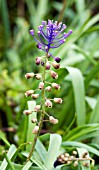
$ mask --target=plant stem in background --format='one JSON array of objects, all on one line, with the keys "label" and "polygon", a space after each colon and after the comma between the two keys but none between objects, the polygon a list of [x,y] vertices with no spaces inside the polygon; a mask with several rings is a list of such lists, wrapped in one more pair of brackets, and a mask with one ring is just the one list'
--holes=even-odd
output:
[{"label": "plant stem in background", "polygon": [[64,10],[65,12],[66,4],[66,0],[63,0],[63,6],[59,14],[58,20],[58,24],[61,20],[62,21]]}]

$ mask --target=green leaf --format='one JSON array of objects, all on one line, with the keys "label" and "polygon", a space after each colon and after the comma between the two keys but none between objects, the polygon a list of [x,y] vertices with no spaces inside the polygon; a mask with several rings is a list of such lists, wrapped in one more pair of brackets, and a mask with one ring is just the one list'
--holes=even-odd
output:
[{"label": "green leaf", "polygon": [[49,140],[50,139],[50,135],[51,134],[47,133],[46,134],[39,136],[39,139],[43,142],[45,142]]},{"label": "green leaf", "polygon": [[99,123],[99,97],[98,97],[96,105],[92,113],[91,112],[91,117],[90,118],[89,123]]},{"label": "green leaf", "polygon": [[97,102],[96,99],[88,96],[85,97],[87,98],[85,98],[91,109],[94,109]]},{"label": "green leaf", "polygon": [[[13,163],[13,164],[15,168],[15,170],[22,170],[22,169],[24,166],[25,165],[17,164]],[[40,170],[42,169],[35,166],[30,166],[29,170]],[[12,170],[8,168],[7,170]],[[27,170],[26,168],[25,170]]]},{"label": "green leaf", "polygon": [[79,126],[85,124],[86,116],[85,109],[86,111],[85,106],[85,95],[84,84],[83,77],[80,71],[81,70],[76,69],[78,68],[67,67],[66,68],[69,73],[70,74],[73,87],[74,94],[75,104],[75,108],[77,115],[77,125]]},{"label": "green leaf", "polygon": [[44,163],[46,155],[47,154],[46,150],[44,146],[39,139],[38,139],[36,143],[36,144],[35,148],[41,158]]},{"label": "green leaf", "polygon": [[[33,128],[35,127],[35,122],[34,125],[31,121],[32,118],[36,118],[36,112],[31,112],[33,113],[29,115],[28,118],[28,123],[27,136],[27,142],[33,142],[34,138],[35,135],[32,133]],[[28,109],[32,111],[33,111],[36,104],[36,102],[34,101],[28,101]],[[31,147],[30,145],[27,145],[26,148],[27,151],[30,151]]]},{"label": "green leaf", "polygon": [[82,143],[74,141],[67,141],[69,142],[64,142],[63,141],[62,146],[66,147],[70,146],[75,147],[85,148],[86,149],[90,152],[98,156],[99,156],[99,151],[96,149],[92,147]]},{"label": "green leaf", "polygon": [[[31,161],[32,161],[42,170],[47,170],[40,160],[35,156],[34,155],[31,157]],[[22,152],[20,153],[26,157],[28,157],[29,153],[27,152]]]},{"label": "green leaf", "polygon": [[89,87],[90,83],[94,78],[99,71],[99,61],[91,70],[87,76],[86,75],[85,82],[85,89],[87,89]]},{"label": "green leaf", "polygon": [[[8,151],[7,155],[9,159],[11,159],[15,153],[16,151],[17,150],[15,145],[11,145]],[[6,160],[4,159],[0,167],[0,170],[5,170],[8,164]]]},{"label": "green leaf", "polygon": [[0,131],[0,139],[3,140],[3,141],[6,145],[10,147],[10,144],[4,135],[2,131]]},{"label": "green leaf", "polygon": [[56,134],[51,134],[50,137],[50,141],[48,150],[44,165],[47,169],[48,170],[52,170],[53,166],[54,163],[57,157],[58,152],[61,144],[61,140],[62,140],[60,135]]},{"label": "green leaf", "polygon": [[5,29],[4,33],[5,31],[6,44],[4,45],[8,45],[10,39],[11,33],[10,27],[10,23],[8,11],[7,4],[6,0],[1,0],[0,4],[1,2],[1,7],[2,17],[4,25],[4,31]]},{"label": "green leaf", "polygon": [[99,130],[99,124],[86,124],[88,125],[79,126],[75,128],[68,132],[69,133],[65,135],[64,140],[70,141],[77,140],[82,140],[87,139],[87,137],[89,134],[91,138],[92,136],[96,135],[96,137]]},{"label": "green leaf", "polygon": [[33,163],[30,161],[28,161],[22,169],[23,170],[27,170],[31,168],[29,167],[31,167]]}]

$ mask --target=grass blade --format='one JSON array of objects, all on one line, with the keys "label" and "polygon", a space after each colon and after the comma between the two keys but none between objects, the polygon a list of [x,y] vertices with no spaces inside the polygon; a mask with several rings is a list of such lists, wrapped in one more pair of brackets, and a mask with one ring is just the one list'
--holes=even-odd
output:
[{"label": "grass blade", "polygon": [[10,27],[10,23],[8,13],[7,3],[6,0],[1,0],[1,7],[2,17],[4,25],[5,32],[6,44],[4,45],[8,45],[10,38],[11,34]]},{"label": "grass blade", "polygon": [[81,70],[76,69],[78,68],[67,67],[66,68],[69,73],[70,74],[73,87],[74,95],[75,103],[75,107],[77,115],[77,124],[78,126],[81,125],[85,124],[86,116],[85,109],[86,111],[85,104],[85,95],[84,84],[83,77],[80,71]]},{"label": "grass blade", "polygon": [[[15,153],[17,149],[16,149],[15,145],[11,145],[7,154],[7,156],[10,160],[12,158]],[[0,170],[5,170],[7,168],[8,162],[4,159],[0,167]]]},{"label": "grass blade", "polygon": [[15,169],[11,161],[8,157],[6,153],[7,152],[4,152],[4,156],[11,170],[15,170]]},{"label": "grass blade", "polygon": [[30,161],[28,161],[22,169],[22,170],[26,170],[30,169],[30,168],[33,163]]},{"label": "grass blade", "polygon": [[10,143],[8,141],[5,137],[2,131],[0,131],[0,139],[2,139],[5,144],[10,147]]}]

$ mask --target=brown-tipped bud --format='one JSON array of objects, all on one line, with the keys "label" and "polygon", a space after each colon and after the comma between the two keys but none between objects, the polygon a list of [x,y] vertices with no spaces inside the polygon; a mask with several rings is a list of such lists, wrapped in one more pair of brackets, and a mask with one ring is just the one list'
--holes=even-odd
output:
[{"label": "brown-tipped bud", "polygon": [[39,105],[37,105],[34,107],[34,111],[37,112],[40,110],[41,106]]},{"label": "brown-tipped bud", "polygon": [[34,90],[28,90],[27,92],[26,90],[25,96],[27,97],[33,94],[34,92]]},{"label": "brown-tipped bud", "polygon": [[39,84],[39,88],[41,91],[44,87],[44,84],[45,83],[41,82]]},{"label": "brown-tipped bud", "polygon": [[73,164],[75,167],[78,166],[78,161],[74,161],[74,164]]},{"label": "brown-tipped bud", "polygon": [[61,104],[63,100],[60,98],[54,98],[54,102],[60,104]]},{"label": "brown-tipped bud", "polygon": [[77,155],[77,151],[73,151],[73,153],[72,151],[73,155]]},{"label": "brown-tipped bud", "polygon": [[33,94],[31,95],[32,99],[37,99],[39,96],[39,94]]},{"label": "brown-tipped bud", "polygon": [[40,65],[41,61],[41,57],[37,57],[36,60],[36,65]]},{"label": "brown-tipped bud", "polygon": [[48,98],[45,102],[45,106],[48,107],[50,107],[51,109],[52,105],[52,103]]},{"label": "brown-tipped bud", "polygon": [[52,65],[55,69],[59,69],[60,68],[60,64],[53,62]]},{"label": "brown-tipped bud", "polygon": [[36,74],[36,79],[39,80],[42,78],[41,74]]},{"label": "brown-tipped bud", "polygon": [[[52,116],[50,116],[49,119],[50,123],[55,124],[59,123],[58,122],[58,119],[56,119]],[[61,156],[61,158],[62,158],[62,157]]]},{"label": "brown-tipped bud", "polygon": [[37,134],[39,130],[39,126],[35,126],[32,132],[33,134]]},{"label": "brown-tipped bud", "polygon": [[46,70],[49,70],[50,68],[51,67],[49,62],[46,62],[46,67],[45,65]]},{"label": "brown-tipped bud", "polygon": [[88,152],[84,152],[82,155],[82,158],[85,158],[88,154]]},{"label": "brown-tipped bud", "polygon": [[60,89],[60,85],[56,83],[52,83],[51,85],[53,85],[51,86],[57,90],[58,90]]},{"label": "brown-tipped bud", "polygon": [[52,86],[48,86],[44,89],[47,90],[49,92],[50,92],[52,88],[50,87]]},{"label": "brown-tipped bud", "polygon": [[52,71],[50,71],[50,74],[53,79],[57,79],[58,78],[58,74],[56,72]]},{"label": "brown-tipped bud", "polygon": [[26,79],[29,79],[34,77],[34,73],[32,72],[30,73],[26,73],[25,76]]},{"label": "brown-tipped bud", "polygon": [[37,123],[37,119],[36,118],[32,118],[31,122],[33,123]]},{"label": "brown-tipped bud", "polygon": [[30,110],[25,110],[24,109],[23,114],[28,115],[29,115],[33,112]]}]

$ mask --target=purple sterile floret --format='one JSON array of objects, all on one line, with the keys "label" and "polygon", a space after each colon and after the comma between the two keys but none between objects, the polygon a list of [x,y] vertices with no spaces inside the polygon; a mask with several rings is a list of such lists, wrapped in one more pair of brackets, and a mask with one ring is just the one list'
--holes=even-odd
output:
[{"label": "purple sterile floret", "polygon": [[30,33],[33,37],[34,35],[34,30],[32,30],[34,29],[30,30]]},{"label": "purple sterile floret", "polygon": [[[35,41],[39,44],[37,44],[37,48],[42,50],[48,53],[51,48],[53,48],[51,49],[57,48],[62,45],[65,41],[65,39],[72,33],[72,29],[71,31],[70,29],[68,33],[63,33],[62,35],[62,32],[66,29],[66,25],[61,22],[59,24],[57,21],[53,22],[53,20],[48,20],[48,22],[44,21],[41,22],[43,23],[39,26],[38,27],[38,39],[34,36],[34,32],[33,28],[31,31],[30,29],[30,34],[34,37]],[[50,55],[52,56],[56,62],[60,62],[60,57],[58,60],[58,57],[56,57],[54,58],[54,56]]]},{"label": "purple sterile floret", "polygon": [[58,57],[55,57],[54,60],[58,63],[62,60]]}]

